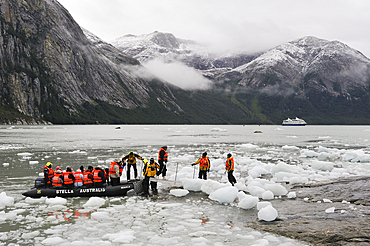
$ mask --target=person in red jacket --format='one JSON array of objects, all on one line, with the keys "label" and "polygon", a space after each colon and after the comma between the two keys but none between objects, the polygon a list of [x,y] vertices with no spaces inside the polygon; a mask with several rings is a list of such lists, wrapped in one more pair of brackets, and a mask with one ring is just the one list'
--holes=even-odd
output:
[{"label": "person in red jacket", "polygon": [[61,188],[63,185],[63,181],[64,177],[61,169],[58,169],[55,174],[52,180],[52,186],[55,188]]},{"label": "person in red jacket", "polygon": [[164,180],[166,176],[167,167],[166,169],[167,160],[168,162],[167,146],[162,146],[159,151],[158,156],[158,161],[160,168],[158,172],[157,171],[157,175],[158,177],[161,173]]},{"label": "person in red jacket", "polygon": [[92,172],[93,168],[92,166],[89,166],[88,169],[86,169],[83,176],[83,180],[84,186],[86,186],[88,188],[93,187],[93,176]]},{"label": "person in red jacket", "polygon": [[73,188],[74,184],[74,182],[75,178],[73,174],[72,169],[71,167],[67,167],[65,172],[63,173],[64,179],[64,186],[67,188]]},{"label": "person in red jacket", "polygon": [[94,170],[93,173],[93,177],[94,187],[99,188],[103,187],[103,186],[106,182],[105,175],[103,170],[101,166],[97,166]]},{"label": "person in red jacket", "polygon": [[83,185],[83,174],[81,170],[82,169],[77,169],[75,173],[74,171],[74,178],[75,176],[74,185],[75,187],[79,187]]},{"label": "person in red jacket", "polygon": [[54,172],[52,168],[52,164],[51,162],[47,162],[43,169],[45,183],[46,187],[51,187],[52,185],[52,179],[54,175]]},{"label": "person in red jacket", "polygon": [[109,174],[112,186],[115,186],[120,184],[120,161],[117,159],[116,159],[112,162],[111,163],[109,169]]}]

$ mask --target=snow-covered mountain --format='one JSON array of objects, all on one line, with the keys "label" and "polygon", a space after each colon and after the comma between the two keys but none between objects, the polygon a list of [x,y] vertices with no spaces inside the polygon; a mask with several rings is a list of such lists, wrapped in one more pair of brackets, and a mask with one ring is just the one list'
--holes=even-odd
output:
[{"label": "snow-covered mountain", "polygon": [[214,74],[220,74],[244,64],[252,60],[256,55],[245,54],[229,55],[218,55],[208,50],[206,46],[193,41],[176,38],[172,33],[152,32],[154,33],[139,35],[126,35],[118,38],[110,42],[115,47],[126,54],[135,58],[141,62],[144,63],[154,59],[159,59],[164,62],[168,63],[175,62],[181,62],[188,66],[201,71],[207,76],[214,77]]},{"label": "snow-covered mountain", "polygon": [[258,88],[268,91],[269,88],[276,87],[281,87],[279,92],[288,92],[282,88],[289,88],[291,92],[302,93],[308,89],[314,89],[320,91],[326,91],[335,96],[343,93],[347,93],[351,90],[360,88],[365,90],[369,88],[370,78],[370,60],[360,52],[338,41],[329,41],[310,36],[308,36],[276,47],[266,52],[250,62],[229,71],[219,76],[216,80],[224,82],[233,79],[238,79],[238,85],[244,87],[251,87]]}]

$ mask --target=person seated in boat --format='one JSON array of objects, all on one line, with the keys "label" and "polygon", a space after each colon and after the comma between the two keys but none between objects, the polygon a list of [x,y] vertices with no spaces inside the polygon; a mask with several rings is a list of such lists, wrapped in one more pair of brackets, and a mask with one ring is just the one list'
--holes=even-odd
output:
[{"label": "person seated in boat", "polygon": [[81,170],[82,169],[77,169],[75,173],[74,171],[74,176],[75,178],[74,183],[74,187],[79,187],[83,185],[83,174]]},{"label": "person seated in boat", "polygon": [[83,183],[85,187],[90,188],[94,186],[93,183],[93,176],[92,172],[93,168],[92,166],[89,166],[88,169],[86,169],[83,175]]},{"label": "person seated in boat", "polygon": [[52,165],[54,165],[50,162],[47,162],[43,169],[45,183],[46,187],[51,187],[52,185],[52,179],[54,175],[54,170],[53,172]]},{"label": "person seated in boat", "polygon": [[147,159],[144,159],[144,166],[143,173],[144,177],[143,184],[144,195],[148,195],[149,193],[149,180],[150,182],[151,189],[154,195],[156,195],[158,194],[157,185],[156,173],[158,172],[160,167],[154,160],[154,158],[150,158],[150,163],[148,163]]},{"label": "person seated in boat", "polygon": [[130,170],[131,166],[133,167],[134,171],[134,176],[136,180],[138,172],[137,174],[136,158],[140,160],[143,160],[143,158],[137,154],[132,151],[130,151],[129,154],[128,154],[122,158],[122,162],[125,162],[123,161],[127,160],[127,180],[130,180]]},{"label": "person seated in boat", "polygon": [[60,188],[62,187],[64,182],[64,178],[63,173],[61,169],[58,169],[55,174],[52,180],[52,187],[56,188]]},{"label": "person seated in boat", "polygon": [[67,170],[63,173],[64,179],[64,187],[67,188],[73,188],[74,186],[75,177],[74,177],[73,173],[72,168],[68,166],[66,169]]},{"label": "person seated in boat", "polygon": [[84,166],[80,166],[80,170],[82,173],[82,175],[85,171]]},{"label": "person seated in boat", "polygon": [[116,159],[112,162],[111,163],[109,169],[109,174],[112,186],[115,186],[120,184],[120,170],[119,172],[120,161],[117,159]]},{"label": "person seated in boat", "polygon": [[112,184],[110,178],[110,172],[108,167],[104,166],[104,167],[103,169],[106,181],[107,186],[108,185],[111,185]]},{"label": "person seated in boat", "polygon": [[96,167],[93,172],[93,179],[94,187],[99,188],[103,187],[103,186],[106,182],[106,181],[105,177],[104,172],[101,166],[100,165]]},{"label": "person seated in boat", "polygon": [[63,174],[63,171],[61,167],[59,166],[57,166],[56,169],[56,171],[60,170]]}]

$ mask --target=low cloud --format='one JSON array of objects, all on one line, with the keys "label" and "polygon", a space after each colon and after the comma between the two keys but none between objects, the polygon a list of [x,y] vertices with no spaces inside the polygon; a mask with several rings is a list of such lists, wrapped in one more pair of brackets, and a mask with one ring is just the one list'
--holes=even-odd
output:
[{"label": "low cloud", "polygon": [[188,67],[184,64],[179,62],[167,63],[164,62],[159,59],[155,59],[147,62],[142,65],[149,70],[152,74],[159,78],[164,80],[185,90],[205,90],[211,88],[212,82],[201,75],[202,74],[193,68]]}]

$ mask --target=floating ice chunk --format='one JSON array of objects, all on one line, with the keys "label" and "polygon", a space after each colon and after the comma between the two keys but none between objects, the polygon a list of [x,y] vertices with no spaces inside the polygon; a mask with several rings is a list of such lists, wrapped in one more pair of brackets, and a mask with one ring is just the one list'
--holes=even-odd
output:
[{"label": "floating ice chunk", "polygon": [[109,219],[109,217],[110,217],[108,212],[95,212],[91,214],[91,218],[99,221],[107,219]]},{"label": "floating ice chunk", "polygon": [[270,200],[274,199],[274,193],[272,191],[269,190],[265,191],[262,195],[262,199],[265,200]]},{"label": "floating ice chunk", "polygon": [[182,179],[183,188],[190,191],[201,191],[202,184],[203,185],[206,181],[207,180],[199,179],[184,179],[183,181]]},{"label": "floating ice chunk", "polygon": [[216,181],[212,180],[206,180],[201,187],[201,191],[209,195],[210,194],[215,191],[228,185],[225,184],[222,184]]},{"label": "floating ice chunk", "polygon": [[23,233],[21,237],[24,239],[30,239],[38,236],[40,233],[39,231],[32,231],[34,232],[24,233]]},{"label": "floating ice chunk", "polygon": [[296,192],[289,192],[287,195],[287,196],[289,199],[293,199],[296,198]]},{"label": "floating ice chunk", "polygon": [[259,198],[254,196],[248,195],[247,195],[242,199],[240,200],[237,206],[244,209],[250,209],[256,206],[259,201]]},{"label": "floating ice chunk", "polygon": [[200,238],[195,238],[191,239],[193,245],[207,245],[211,242],[209,240],[203,237],[198,237]]},{"label": "floating ice chunk", "polygon": [[48,238],[42,241],[41,243],[47,245],[59,245],[63,243],[64,243],[65,240],[60,237],[52,237]]},{"label": "floating ice chunk", "polygon": [[72,154],[80,154],[87,155],[87,152],[86,151],[76,150],[75,151],[69,152],[67,153]]},{"label": "floating ice chunk", "polygon": [[53,205],[65,205],[67,203],[67,199],[60,197],[56,197],[54,198],[47,198],[45,201],[46,204]]},{"label": "floating ice chunk", "polygon": [[333,164],[334,163],[322,161],[316,160],[318,161],[314,161],[311,163],[311,167],[314,169],[324,171],[332,171],[334,167]]},{"label": "floating ice chunk", "polygon": [[217,128],[213,128],[212,127],[211,132],[227,132],[227,129]]},{"label": "floating ice chunk", "polygon": [[334,213],[335,211],[335,207],[331,207],[327,209],[324,211],[327,213]]},{"label": "floating ice chunk", "polygon": [[254,167],[248,171],[248,174],[253,178],[257,178],[261,176],[263,174],[268,174],[269,172],[268,170],[261,166],[256,166]]},{"label": "floating ice chunk", "polygon": [[30,166],[31,165],[38,164],[40,162],[38,161],[29,161]]},{"label": "floating ice chunk", "polygon": [[301,157],[318,157],[319,155],[319,153],[317,153],[314,151],[306,149],[302,149],[304,150],[301,150]]},{"label": "floating ice chunk", "polygon": [[31,153],[25,152],[23,153],[19,153],[16,155],[21,156],[30,156],[34,155]]},{"label": "floating ice chunk", "polygon": [[38,198],[34,198],[26,197],[25,202],[29,204],[31,204],[44,203],[47,198],[45,197]]},{"label": "floating ice chunk", "polygon": [[105,239],[110,241],[113,243],[127,244],[132,242],[136,238],[134,235],[135,233],[136,232],[130,229],[126,229],[126,230],[119,231],[118,233],[111,234],[107,234],[102,237],[102,239]]},{"label": "floating ice chunk", "polygon": [[291,146],[285,145],[281,147],[283,148],[281,149],[286,150],[290,150],[288,151],[295,150],[299,150],[299,147],[295,146]]},{"label": "floating ice chunk", "polygon": [[236,187],[230,186],[228,187],[221,188],[211,193],[209,196],[210,199],[213,200],[217,201],[221,203],[230,203],[234,202],[235,198],[236,198],[238,193],[238,189]]},{"label": "floating ice chunk", "polygon": [[323,199],[323,202],[326,203],[331,203],[333,202],[329,199]]},{"label": "floating ice chunk", "polygon": [[271,205],[271,206],[273,205],[269,202],[265,201],[260,201],[262,202],[258,202],[257,205],[257,210],[260,210],[265,207]]},{"label": "floating ice chunk", "polygon": [[98,197],[90,197],[88,201],[82,206],[85,208],[95,208],[100,207],[105,204],[105,199]]},{"label": "floating ice chunk", "polygon": [[266,190],[261,187],[252,185],[253,186],[248,185],[247,188],[248,192],[253,196],[258,196],[256,197],[262,198],[262,195],[265,191]]},{"label": "floating ice chunk", "polygon": [[3,165],[4,167],[9,166],[9,163],[3,163]]},{"label": "floating ice chunk", "polygon": [[5,192],[1,192],[0,195],[0,209],[2,209],[13,204],[14,202],[14,198],[9,196],[7,196]]},{"label": "floating ice chunk", "polygon": [[275,196],[287,195],[286,194],[288,193],[287,189],[283,186],[279,184],[265,184],[264,187],[265,190],[269,190],[272,191]]},{"label": "floating ice chunk", "polygon": [[269,205],[259,210],[258,215],[258,219],[261,220],[267,221],[271,221],[275,220],[278,216],[278,212],[277,211],[272,205]]},{"label": "floating ice chunk", "polygon": [[252,144],[248,143],[246,144],[242,144],[238,147],[249,149],[256,149],[260,147],[257,145]]},{"label": "floating ice chunk", "polygon": [[170,194],[175,196],[177,197],[181,197],[186,196],[189,192],[188,190],[184,189],[172,189],[170,192]]},{"label": "floating ice chunk", "polygon": [[217,233],[216,232],[208,231],[197,231],[195,232],[187,234],[191,237],[196,237],[211,236],[217,236]]}]

